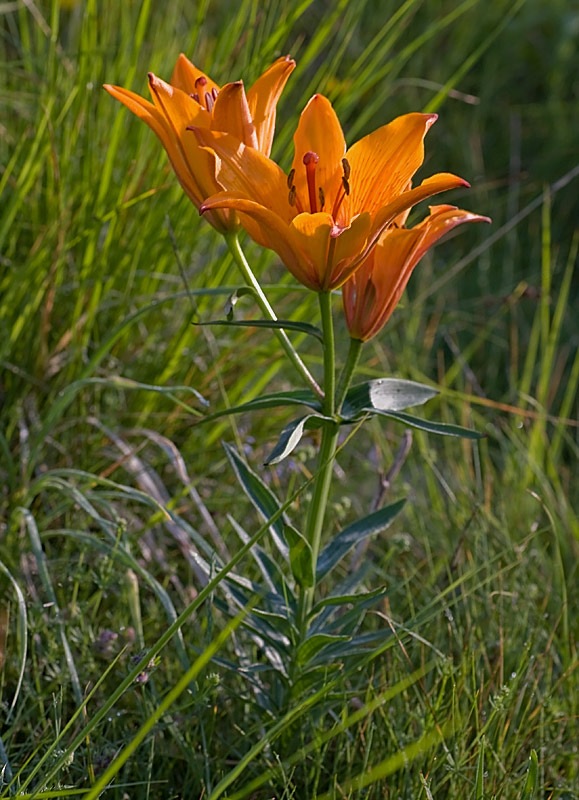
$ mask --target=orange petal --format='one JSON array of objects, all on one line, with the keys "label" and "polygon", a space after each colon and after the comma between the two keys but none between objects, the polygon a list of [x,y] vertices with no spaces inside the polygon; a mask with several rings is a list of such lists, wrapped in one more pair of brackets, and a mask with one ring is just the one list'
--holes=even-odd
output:
[{"label": "orange petal", "polygon": [[332,216],[324,211],[312,214],[306,213],[300,214],[294,218],[291,224],[296,240],[301,251],[307,255],[307,259],[312,267],[312,273],[315,277],[313,283],[310,287],[318,291],[325,289],[329,281],[332,263],[329,259],[329,249],[332,229],[334,224]]},{"label": "orange petal", "polygon": [[212,115],[211,130],[223,132],[232,134],[236,139],[251,147],[257,147],[258,141],[242,81],[226,84],[219,93],[215,102]]},{"label": "orange petal", "polygon": [[434,114],[425,114],[414,113],[401,116],[355,143],[346,154],[351,169],[350,186],[351,192],[344,205],[344,212],[349,211],[350,215],[363,211],[374,212],[394,199],[406,189],[411,179],[424,160],[424,149],[423,142],[425,134],[438,117]]},{"label": "orange petal", "polygon": [[[220,87],[203,72],[199,69],[182,53],[178,57],[170,80],[170,84],[188,94],[199,94],[201,98],[206,92],[211,95],[213,91],[218,92]],[[200,85],[196,82],[201,78]]]},{"label": "orange petal", "polygon": [[177,137],[183,136],[189,126],[204,127],[209,127],[211,120],[211,115],[186,93],[179,89],[172,86],[153,74],[149,72],[149,85],[155,107],[161,111],[173,129]]},{"label": "orange petal", "polygon": [[224,208],[234,209],[238,214],[242,225],[253,239],[259,244],[275,251],[289,270],[297,280],[312,289],[317,290],[317,278],[307,256],[301,250],[302,241],[296,234],[292,227],[286,223],[273,211],[243,195],[227,192],[221,192],[207,199],[201,206],[200,210],[202,214],[208,210]]},{"label": "orange petal", "polygon": [[330,285],[326,288],[333,289],[340,287],[350,276],[359,262],[359,256],[363,252],[371,230],[371,216],[368,212],[355,217],[347,228],[341,231],[335,239],[335,248],[333,252],[333,267]]},{"label": "orange petal", "polygon": [[430,215],[413,229],[423,231],[425,235],[421,239],[420,246],[416,253],[416,261],[420,260],[426,252],[436,244],[443,236],[454,228],[466,222],[491,222],[491,218],[460,209],[454,206],[445,204],[430,207]]},{"label": "orange petal", "polygon": [[264,155],[269,156],[271,149],[274,133],[276,117],[276,106],[279,98],[291,73],[296,65],[294,60],[287,56],[278,59],[260,76],[247,93],[247,98],[257,137],[257,147]]},{"label": "orange petal", "polygon": [[197,206],[206,197],[219,190],[215,175],[216,170],[215,157],[203,151],[198,145],[196,138],[188,129],[189,125],[208,125],[210,121],[210,114],[181,90],[175,88],[150,73],[149,82],[156,108],[164,115],[166,128],[172,132],[171,140],[172,148],[168,151],[175,170],[182,184]]},{"label": "orange petal", "polygon": [[420,185],[401,194],[379,210],[373,221],[372,232],[370,240],[371,247],[385,229],[398,215],[425,199],[438,193],[456,188],[469,186],[468,182],[458,176],[448,173],[437,173],[423,181]]},{"label": "orange petal", "polygon": [[203,129],[194,131],[199,143],[214,152],[218,158],[218,181],[226,191],[240,194],[272,210],[288,224],[295,215],[295,210],[289,205],[288,196],[287,178],[279,166],[255,149],[245,146],[232,136]]},{"label": "orange petal", "polygon": [[293,181],[303,208],[311,211],[308,196],[308,188],[303,157],[308,152],[315,152],[319,157],[315,172],[316,190],[320,187],[324,190],[327,204],[332,203],[340,185],[343,173],[342,160],[346,152],[346,144],[339,120],[329,100],[322,95],[316,94],[311,98],[301,115],[294,137],[295,154],[292,166],[295,172]]}]

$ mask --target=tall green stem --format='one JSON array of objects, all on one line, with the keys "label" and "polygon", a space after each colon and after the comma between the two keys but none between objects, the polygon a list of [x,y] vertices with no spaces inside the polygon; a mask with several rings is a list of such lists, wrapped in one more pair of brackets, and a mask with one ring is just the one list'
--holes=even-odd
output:
[{"label": "tall green stem", "polygon": [[[277,321],[277,317],[246,259],[239,242],[238,232],[224,235],[229,249],[247,285],[254,291],[256,300],[264,317],[272,321]],[[279,328],[274,328],[273,330],[289,359],[299,373],[315,394],[321,397],[323,392],[296,351],[285,331]]]},{"label": "tall green stem", "polygon": [[[320,548],[326,511],[329,495],[339,431],[338,422],[326,422],[322,429],[322,436],[313,491],[307,515],[305,536],[311,548],[315,575]],[[319,297],[324,343],[324,393],[323,410],[326,417],[334,417],[335,409],[335,347],[331,304],[332,300],[330,292],[321,292]],[[304,590],[300,597],[299,620],[301,635],[303,639],[307,632],[307,619],[313,605],[315,594],[315,585]]]}]

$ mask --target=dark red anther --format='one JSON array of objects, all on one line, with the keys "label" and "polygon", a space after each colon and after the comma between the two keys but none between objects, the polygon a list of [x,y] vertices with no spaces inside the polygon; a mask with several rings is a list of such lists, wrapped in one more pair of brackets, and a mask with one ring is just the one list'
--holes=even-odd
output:
[{"label": "dark red anther", "polygon": [[212,94],[208,92],[205,92],[205,102],[207,110],[210,112],[212,111],[214,104],[214,100]]},{"label": "dark red anther", "polygon": [[290,190],[291,190],[294,184],[295,169],[292,168],[288,174],[287,181],[287,185]]}]

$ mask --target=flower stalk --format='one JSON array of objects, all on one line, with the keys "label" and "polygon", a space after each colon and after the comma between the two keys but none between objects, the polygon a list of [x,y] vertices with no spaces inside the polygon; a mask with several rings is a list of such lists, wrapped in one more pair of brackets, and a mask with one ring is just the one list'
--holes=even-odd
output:
[{"label": "flower stalk", "polygon": [[[313,492],[307,515],[305,533],[306,539],[311,548],[314,577],[316,575],[317,565],[331,485],[339,432],[338,421],[326,422],[322,428],[322,435]],[[320,292],[318,296],[320,308],[324,345],[323,355],[324,363],[324,391],[323,412],[326,417],[335,417],[335,346],[331,292]],[[303,588],[299,600],[299,619],[300,635],[302,640],[307,636],[308,619],[315,597],[316,584],[314,579],[314,586]]]},{"label": "flower stalk", "polygon": [[[277,317],[262,288],[255,276],[246,258],[239,241],[238,232],[229,232],[224,237],[230,251],[240,271],[247,286],[253,290],[256,301],[264,317],[272,321],[277,321]],[[315,394],[321,397],[323,393],[320,387],[293,346],[285,330],[278,328],[273,328],[274,332],[290,361],[307,384]]]}]

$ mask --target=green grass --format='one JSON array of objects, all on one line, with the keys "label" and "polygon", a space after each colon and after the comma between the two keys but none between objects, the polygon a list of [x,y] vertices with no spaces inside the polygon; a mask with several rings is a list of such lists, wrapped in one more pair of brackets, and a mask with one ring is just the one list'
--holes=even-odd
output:
[{"label": "green grass", "polygon": [[[577,12],[564,0],[509,2],[326,0],[232,4],[213,0],[165,4],[82,0],[68,8],[46,2],[0,4],[0,689],[0,797],[93,797],[128,798],[488,798],[579,799],[577,749],[577,457],[578,451],[577,202]],[[424,176],[443,169],[465,176],[474,187],[448,200],[493,218],[493,225],[463,231],[421,264],[387,329],[363,351],[362,377],[396,376],[438,384],[442,392],[423,412],[430,419],[471,426],[487,435],[480,443],[406,432],[392,421],[372,419],[340,451],[327,537],[383,502],[409,498],[389,530],[355,553],[339,575],[362,574],[366,591],[386,587],[384,597],[367,614],[361,630],[375,641],[349,658],[342,670],[321,671],[297,690],[267,665],[267,648],[248,633],[249,607],[236,617],[223,575],[207,586],[196,554],[225,563],[245,578],[259,581],[259,568],[227,518],[231,513],[274,559],[271,538],[238,486],[221,442],[234,443],[298,521],[305,515],[316,440],[307,438],[291,458],[269,470],[260,466],[289,417],[269,411],[198,425],[209,401],[211,412],[293,384],[293,378],[266,330],[193,326],[190,321],[218,318],[239,277],[223,243],[184,198],[152,133],[99,88],[108,81],[145,93],[147,70],[167,77],[182,49],[219,81],[254,78],[279,54],[290,52],[299,64],[281,100],[275,155],[287,167],[296,115],[314,90],[331,96],[350,142],[407,110],[436,110],[441,117],[428,137]],[[315,321],[315,300],[288,278],[275,257],[247,243],[246,251],[280,317]],[[314,372],[321,367],[317,344],[293,336]],[[240,299],[238,315],[256,316],[249,298]]]}]

